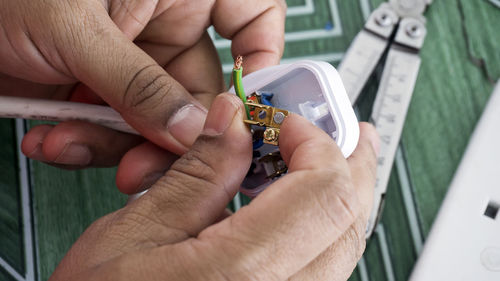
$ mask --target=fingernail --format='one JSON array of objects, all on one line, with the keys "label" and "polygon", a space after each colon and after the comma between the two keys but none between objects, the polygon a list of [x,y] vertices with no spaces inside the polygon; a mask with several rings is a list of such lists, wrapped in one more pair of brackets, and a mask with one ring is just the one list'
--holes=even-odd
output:
[{"label": "fingernail", "polygon": [[187,148],[191,146],[201,132],[207,115],[207,111],[201,106],[194,105],[192,104],[188,104],[179,109],[170,120],[167,127],[170,133],[176,140]]},{"label": "fingernail", "polygon": [[214,136],[223,134],[230,125],[231,124],[235,114],[239,110],[241,102],[235,95],[224,94],[218,96],[212,105],[207,117],[203,131],[204,135]]},{"label": "fingernail", "polygon": [[165,173],[164,171],[159,171],[157,172],[153,172],[144,176],[142,181],[139,187],[138,188],[137,192],[140,192],[150,188],[153,184],[157,182]]},{"label": "fingernail", "polygon": [[67,143],[63,150],[59,155],[53,162],[58,164],[73,165],[84,166],[89,165],[92,159],[92,155],[90,150],[87,146],[79,144],[73,143]]},{"label": "fingernail", "polygon": [[31,159],[39,161],[46,161],[46,160],[42,152],[42,143],[38,143],[34,149],[29,153],[26,156]]}]

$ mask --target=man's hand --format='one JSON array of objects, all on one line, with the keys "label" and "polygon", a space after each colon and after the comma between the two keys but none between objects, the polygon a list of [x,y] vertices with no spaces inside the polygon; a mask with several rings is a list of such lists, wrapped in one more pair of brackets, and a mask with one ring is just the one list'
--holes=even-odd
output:
[{"label": "man's hand", "polygon": [[251,135],[243,122],[244,112],[241,102],[233,95],[224,94],[217,97],[209,112],[202,134],[187,153],[174,163],[162,178],[142,197],[123,208],[98,220],[88,228],[64,258],[50,280],[315,280],[344,280],[348,278],[364,250],[366,220],[371,209],[376,163],[375,151],[378,146],[378,136],[371,125],[361,124],[361,137],[357,148],[350,158],[346,160],[335,143],[329,136],[300,116],[291,114],[281,127],[280,150],[290,171],[270,186],[247,206],[230,215],[224,209],[236,192],[251,162]]},{"label": "man's hand", "polygon": [[[283,49],[285,6],[284,0],[247,1],[243,0],[198,0],[194,1],[156,0],[92,0],[70,1],[48,0],[0,0],[0,95],[13,95],[60,99],[83,100],[108,104],[121,113],[125,120],[151,142],[137,147],[142,139],[97,126],[80,122],[66,122],[54,127],[47,125],[36,127],[24,138],[23,151],[28,157],[66,168],[79,168],[91,166],[108,166],[117,164],[126,152],[131,152],[122,162],[116,182],[122,191],[132,193],[149,186],[165,170],[164,149],[180,154],[186,152],[202,129],[208,108],[216,94],[222,92],[224,88],[219,58],[206,30],[211,24],[221,36],[232,40],[232,53],[245,56],[245,68],[247,72],[278,63]],[[155,170],[151,170],[150,162],[154,164]]]}]

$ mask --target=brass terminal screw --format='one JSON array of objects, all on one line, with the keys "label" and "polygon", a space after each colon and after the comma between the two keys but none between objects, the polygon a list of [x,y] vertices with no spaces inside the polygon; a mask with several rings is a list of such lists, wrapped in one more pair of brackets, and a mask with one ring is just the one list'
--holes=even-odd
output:
[{"label": "brass terminal screw", "polygon": [[276,140],[277,138],[277,136],[275,130],[271,129],[266,129],[264,132],[264,139],[267,141],[272,142]]}]

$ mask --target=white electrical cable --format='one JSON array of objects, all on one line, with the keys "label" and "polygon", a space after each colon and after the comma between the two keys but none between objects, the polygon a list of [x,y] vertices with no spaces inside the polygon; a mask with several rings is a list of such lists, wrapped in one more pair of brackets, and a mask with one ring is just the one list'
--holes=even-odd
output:
[{"label": "white electrical cable", "polygon": [[38,99],[15,97],[0,96],[0,118],[19,118],[32,120],[55,121],[61,122],[75,120],[90,122],[122,132],[134,134],[140,134],[125,122],[118,112],[107,106],[95,105],[73,102]]}]

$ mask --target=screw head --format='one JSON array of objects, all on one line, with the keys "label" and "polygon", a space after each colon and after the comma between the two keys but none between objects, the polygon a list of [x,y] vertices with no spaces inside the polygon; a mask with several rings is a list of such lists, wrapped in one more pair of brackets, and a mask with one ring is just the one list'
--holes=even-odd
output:
[{"label": "screw head", "polygon": [[285,115],[283,112],[277,112],[273,117],[274,122],[278,124],[281,124],[284,120],[286,116]]},{"label": "screw head", "polygon": [[406,25],[405,29],[408,36],[412,38],[418,38],[422,36],[422,27],[420,24],[416,23],[411,23],[407,25]]},{"label": "screw head", "polygon": [[275,141],[277,136],[275,131],[272,129],[266,129],[264,132],[264,139],[267,141]]},{"label": "screw head", "polygon": [[375,16],[375,20],[377,24],[383,27],[385,27],[389,26],[393,24],[393,21],[389,14],[388,14],[385,12],[380,12]]},{"label": "screw head", "polygon": [[268,113],[264,110],[260,110],[258,113],[258,118],[262,120],[266,118],[267,114]]}]

